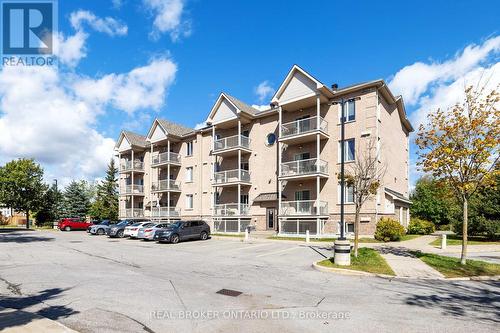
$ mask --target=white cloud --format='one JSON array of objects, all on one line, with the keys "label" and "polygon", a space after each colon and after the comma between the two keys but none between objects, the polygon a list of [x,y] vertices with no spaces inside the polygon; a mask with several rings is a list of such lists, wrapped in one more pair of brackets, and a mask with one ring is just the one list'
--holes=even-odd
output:
[{"label": "white cloud", "polygon": [[260,111],[270,110],[268,109],[270,109],[270,105],[268,104],[261,105],[253,104],[254,105],[250,105],[254,108]]},{"label": "white cloud", "polygon": [[81,59],[86,57],[87,51],[85,44],[89,35],[82,31],[77,31],[74,35],[66,37],[61,33],[58,34],[55,39],[55,49],[57,53],[58,58],[61,63],[70,67],[75,67],[79,63]]},{"label": "white cloud", "polygon": [[177,68],[176,64],[171,60],[167,58],[159,58],[151,61],[148,65],[136,68],[129,72],[124,74],[110,74],[96,80],[90,78],[81,80],[75,83],[74,87],[76,94],[86,101],[90,103],[104,104],[108,103],[112,106],[130,113],[140,109],[150,108],[156,110],[163,106],[166,95],[167,89],[173,82],[176,74]]},{"label": "white cloud", "polygon": [[113,36],[117,35],[120,36],[126,35],[128,31],[127,25],[113,18],[109,17],[102,18],[98,17],[90,11],[80,10],[75,12],[71,13],[70,18],[70,22],[72,26],[75,30],[79,31],[83,29],[83,22],[87,23],[91,28],[97,31]]},{"label": "white cloud", "polygon": [[118,9],[120,9],[123,5],[123,0],[111,0],[112,2],[113,8]]},{"label": "white cloud", "polygon": [[489,39],[479,45],[470,44],[464,50],[451,59],[441,63],[432,61],[429,63],[417,62],[404,68],[397,72],[388,85],[394,93],[402,95],[407,105],[414,105],[418,104],[420,97],[428,90],[430,86],[437,84],[445,84],[451,81],[455,81],[488,60],[491,55],[500,52],[500,35]]},{"label": "white cloud", "polygon": [[164,33],[168,33],[173,41],[177,41],[181,37],[188,37],[191,33],[191,24],[189,20],[184,19],[185,0],[143,0],[144,6],[154,14],[153,29],[150,36],[154,39],[158,38]]},{"label": "white cloud", "polygon": [[276,89],[272,88],[268,81],[262,81],[254,90],[254,91],[258,98],[261,103],[272,96],[274,94],[275,90]]},{"label": "white cloud", "polygon": [[196,130],[203,128],[207,126],[206,122],[200,122],[202,123],[197,123],[194,128]]}]

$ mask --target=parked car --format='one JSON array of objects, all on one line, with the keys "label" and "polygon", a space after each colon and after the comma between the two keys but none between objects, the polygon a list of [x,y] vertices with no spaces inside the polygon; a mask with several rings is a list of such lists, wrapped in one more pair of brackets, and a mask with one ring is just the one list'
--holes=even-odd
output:
[{"label": "parked car", "polygon": [[91,220],[92,224],[88,226],[86,230],[88,234],[89,232],[90,234],[90,230],[94,224],[95,225],[96,225],[101,223],[105,221],[108,221],[106,220],[92,220],[92,222]]},{"label": "parked car", "polygon": [[139,230],[143,227],[150,226],[154,226],[152,225],[156,224],[150,221],[144,221],[140,222],[137,222],[129,226],[125,227],[124,232],[124,237],[137,238],[138,238],[138,234]]},{"label": "parked car", "polygon": [[170,225],[170,223],[157,223],[150,225],[145,225],[141,227],[138,231],[137,238],[142,239],[147,241],[155,239],[154,238],[154,236],[158,231],[167,229]]},{"label": "parked car", "polygon": [[124,220],[114,225],[109,227],[106,232],[109,238],[110,237],[116,237],[120,238],[124,237],[124,230],[127,226],[131,225],[137,221],[131,220]]},{"label": "parked car", "polygon": [[97,224],[95,224],[89,227],[89,233],[93,235],[102,235],[106,234],[106,233],[109,228],[117,223],[116,221],[104,220]]},{"label": "parked car", "polygon": [[88,222],[83,218],[62,218],[58,223],[58,229],[62,231],[81,230],[86,230],[91,224],[92,226],[92,222]]},{"label": "parked car", "polygon": [[210,232],[210,227],[206,222],[202,221],[179,221],[169,225],[166,229],[158,231],[154,236],[154,240],[156,240],[159,242],[166,242],[177,243],[180,241],[191,239],[198,239],[205,240],[209,238]]}]

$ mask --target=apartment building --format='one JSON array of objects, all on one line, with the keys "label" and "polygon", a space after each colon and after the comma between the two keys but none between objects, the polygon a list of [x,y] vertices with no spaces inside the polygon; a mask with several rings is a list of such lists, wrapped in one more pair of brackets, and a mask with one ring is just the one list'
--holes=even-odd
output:
[{"label": "apartment building", "polygon": [[[267,110],[258,110],[226,93],[221,93],[208,115],[206,127],[196,130],[161,119],[155,119],[146,136],[126,131],[121,133],[116,145],[117,154],[120,160],[120,218],[148,218],[162,220],[191,219],[205,219],[216,232],[243,232],[249,224],[259,230],[272,230],[284,235],[304,235],[308,229],[311,235],[328,236],[338,234],[340,227],[340,138],[341,106],[333,102],[340,98],[354,99],[345,104],[345,151],[346,169],[369,150],[378,160],[379,167],[385,171],[377,194],[364,205],[361,214],[361,235],[373,235],[378,219],[385,216],[395,218],[406,227],[409,220],[409,134],[413,129],[407,118],[402,98],[393,96],[383,79],[340,88],[335,85],[327,86],[295,64],[289,72],[271,100]],[[346,231],[353,232],[354,209],[352,188],[345,188]]]}]

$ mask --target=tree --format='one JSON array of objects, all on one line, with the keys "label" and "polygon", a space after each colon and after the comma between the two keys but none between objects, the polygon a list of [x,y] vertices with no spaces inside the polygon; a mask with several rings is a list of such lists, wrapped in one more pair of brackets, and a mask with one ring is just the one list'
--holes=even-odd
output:
[{"label": "tree", "polygon": [[0,168],[0,203],[17,211],[22,211],[26,213],[26,228],[29,228],[29,223],[30,211],[35,211],[39,209],[43,195],[47,188],[47,185],[43,183],[43,169],[31,159],[18,159],[7,163],[6,165]]},{"label": "tree", "polygon": [[441,109],[428,114],[428,124],[420,126],[416,141],[420,149],[418,165],[425,171],[433,175],[436,179],[444,181],[451,187],[462,206],[463,219],[461,264],[466,264],[467,250],[468,201],[479,188],[489,186],[498,172],[498,164],[500,140],[500,111],[498,107],[500,98],[496,88],[487,94],[484,87],[477,89],[468,86],[465,90],[464,101],[445,111]]},{"label": "tree", "polygon": [[92,205],[90,212],[90,216],[100,219],[118,220],[118,180],[116,177],[118,170],[115,165],[114,159],[111,159],[107,170],[105,179],[97,186],[97,195],[96,199]]},{"label": "tree", "polygon": [[42,225],[47,222],[51,222],[56,221],[60,218],[61,211],[60,206],[62,199],[62,194],[54,184],[43,194],[40,207],[36,214],[36,219],[37,225]]},{"label": "tree", "polygon": [[432,222],[437,225],[451,224],[453,211],[456,206],[453,194],[447,184],[436,180],[429,176],[424,176],[417,180],[414,190],[410,197],[412,204],[410,208],[411,215]]},{"label": "tree", "polygon": [[82,180],[83,181],[73,181],[66,187],[63,195],[62,214],[66,217],[84,217],[88,214],[91,203],[91,199],[89,193],[89,186],[87,182]]},{"label": "tree", "polygon": [[365,150],[358,149],[354,163],[348,165],[348,167],[346,171],[345,180],[346,187],[352,187],[354,196],[355,214],[355,223],[354,230],[355,234],[354,241],[354,256],[358,258],[360,219],[360,213],[363,206],[368,199],[376,194],[382,182],[382,178],[385,172],[385,166],[381,166],[379,162],[378,153],[373,141],[374,140],[370,140],[367,145]]}]

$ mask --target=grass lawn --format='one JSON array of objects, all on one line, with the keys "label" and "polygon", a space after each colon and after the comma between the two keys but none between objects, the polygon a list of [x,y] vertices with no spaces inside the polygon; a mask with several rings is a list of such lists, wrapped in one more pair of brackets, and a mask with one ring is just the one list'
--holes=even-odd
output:
[{"label": "grass lawn", "polygon": [[[500,241],[493,241],[483,237],[478,237],[470,236],[469,235],[467,244],[470,245],[500,245]],[[460,245],[462,244],[462,240],[461,236],[457,235],[447,235],[447,245]],[[441,245],[441,238],[439,238],[428,244],[433,246],[440,247]]]},{"label": "grass lawn", "polygon": [[428,265],[440,272],[446,277],[450,278],[457,277],[486,276],[500,275],[500,264],[487,263],[487,262],[475,260],[467,260],[467,265],[460,265],[460,258],[455,258],[433,254],[418,252],[413,252],[415,255]]},{"label": "grass lawn", "polygon": [[212,233],[211,236],[226,237],[230,237],[243,238],[244,236],[244,234],[233,234],[217,233]]},{"label": "grass lawn", "polygon": [[355,256],[351,253],[351,266],[340,266],[333,263],[333,258],[324,260],[318,263],[320,266],[335,268],[348,269],[368,272],[371,273],[391,275],[396,275],[382,256],[375,250],[367,248],[359,248],[358,258],[353,257]]}]

